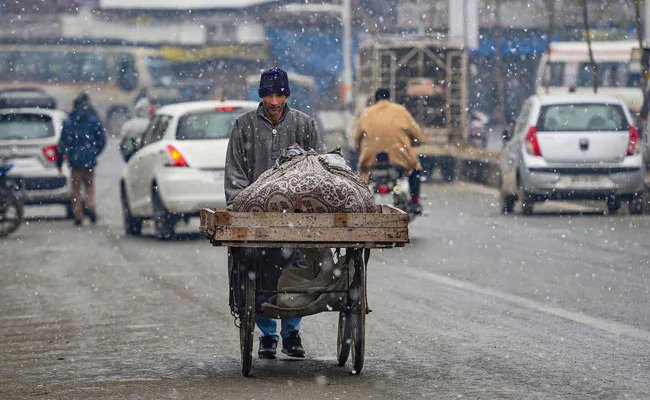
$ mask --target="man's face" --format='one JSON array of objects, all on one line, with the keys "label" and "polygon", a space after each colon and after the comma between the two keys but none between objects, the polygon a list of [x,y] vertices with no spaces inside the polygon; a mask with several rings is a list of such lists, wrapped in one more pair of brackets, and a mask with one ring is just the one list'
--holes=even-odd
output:
[{"label": "man's face", "polygon": [[262,97],[263,105],[264,110],[266,115],[270,120],[275,121],[279,121],[282,116],[286,101],[287,97],[286,95],[278,94],[273,94],[266,96]]}]

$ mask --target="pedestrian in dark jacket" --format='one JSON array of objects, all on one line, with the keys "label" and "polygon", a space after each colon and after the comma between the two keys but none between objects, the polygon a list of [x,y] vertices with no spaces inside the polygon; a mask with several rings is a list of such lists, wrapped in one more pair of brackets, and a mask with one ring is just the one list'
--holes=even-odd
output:
[{"label": "pedestrian in dark jacket", "polygon": [[[236,120],[231,131],[226,158],[225,173],[225,188],[226,200],[229,207],[236,195],[252,183],[265,171],[273,167],[276,161],[290,145],[297,144],[304,149],[322,150],[322,143],[313,118],[299,111],[289,108],[286,101],[290,94],[289,83],[287,73],[278,67],[262,72],[258,93],[262,100],[257,109],[244,114]],[[262,264],[260,281],[263,289],[276,290],[279,276],[282,269],[291,266],[304,267],[304,257],[302,253],[291,249],[251,249],[246,254],[247,262],[256,262]],[[291,357],[304,357],[305,353],[299,334],[301,317],[281,319],[282,352]],[[261,332],[258,357],[268,359],[275,358],[277,345],[279,338],[275,319],[258,316],[256,322]]]},{"label": "pedestrian in dark jacket", "polygon": [[[75,225],[81,225],[84,213],[89,217],[92,223],[96,222],[97,217],[95,201],[94,176],[94,170],[97,164],[97,157],[102,151],[105,145],[105,132],[100,120],[91,103],[88,94],[80,93],[73,102],[73,109],[68,118],[64,123],[57,152],[57,167],[61,173],[62,164],[65,156],[71,171],[71,192],[74,220]],[[82,195],[82,185],[85,193],[85,199]]]}]

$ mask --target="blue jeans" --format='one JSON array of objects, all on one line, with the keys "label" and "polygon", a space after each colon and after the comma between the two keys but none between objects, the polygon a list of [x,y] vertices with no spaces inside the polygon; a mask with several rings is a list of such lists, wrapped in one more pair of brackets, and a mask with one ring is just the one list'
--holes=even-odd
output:
[{"label": "blue jeans", "polygon": [[[260,269],[260,288],[268,290],[275,290],[277,287],[277,283],[283,268],[290,266],[300,266],[305,264],[299,259],[299,255],[292,249],[268,248],[256,249],[256,255],[257,261],[264,267]],[[257,316],[256,321],[257,325],[261,332],[260,337],[271,336],[279,339],[276,320],[272,318]],[[299,331],[302,317],[281,319],[281,336],[286,339],[292,331]],[[255,301],[258,308],[263,302],[269,300],[264,296],[259,296]]]},{"label": "blue jeans", "polygon": [[[261,332],[260,337],[271,336],[276,337],[274,338],[279,339],[277,332],[277,323],[275,319],[271,318],[258,316],[256,319],[256,323]],[[289,336],[290,332],[295,331],[297,332],[300,329],[301,317],[297,317],[293,318],[289,318],[281,319],[281,335],[283,339]]]}]

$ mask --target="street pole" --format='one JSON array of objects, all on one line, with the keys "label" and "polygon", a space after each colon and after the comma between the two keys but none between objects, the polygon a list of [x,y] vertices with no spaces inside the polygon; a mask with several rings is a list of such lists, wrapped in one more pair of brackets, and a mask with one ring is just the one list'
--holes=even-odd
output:
[{"label": "street pole", "polygon": [[644,3],[644,37],[645,43],[646,45],[650,44],[650,2],[649,0],[645,0]]},{"label": "street pole", "polygon": [[343,103],[346,110],[350,109],[352,102],[352,76],[351,53],[352,36],[351,29],[351,0],[342,0],[341,8],[341,16],[343,28]]}]

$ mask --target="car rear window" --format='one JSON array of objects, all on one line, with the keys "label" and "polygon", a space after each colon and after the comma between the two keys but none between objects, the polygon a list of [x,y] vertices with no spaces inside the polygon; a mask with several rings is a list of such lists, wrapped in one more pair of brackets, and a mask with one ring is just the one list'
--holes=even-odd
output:
[{"label": "car rear window", "polygon": [[547,105],[542,107],[540,113],[537,125],[537,131],[627,131],[629,128],[624,112],[621,106],[616,104],[601,104],[603,103],[589,104],[582,103],[580,104],[563,104]]},{"label": "car rear window", "polygon": [[54,129],[50,116],[39,114],[0,114],[0,140],[27,140],[51,137],[55,135]]},{"label": "car rear window", "polygon": [[236,118],[242,114],[246,110],[239,108],[234,108],[228,107],[227,109],[188,114],[180,118],[176,136],[177,140],[192,140],[215,139],[228,138],[232,127]]}]

